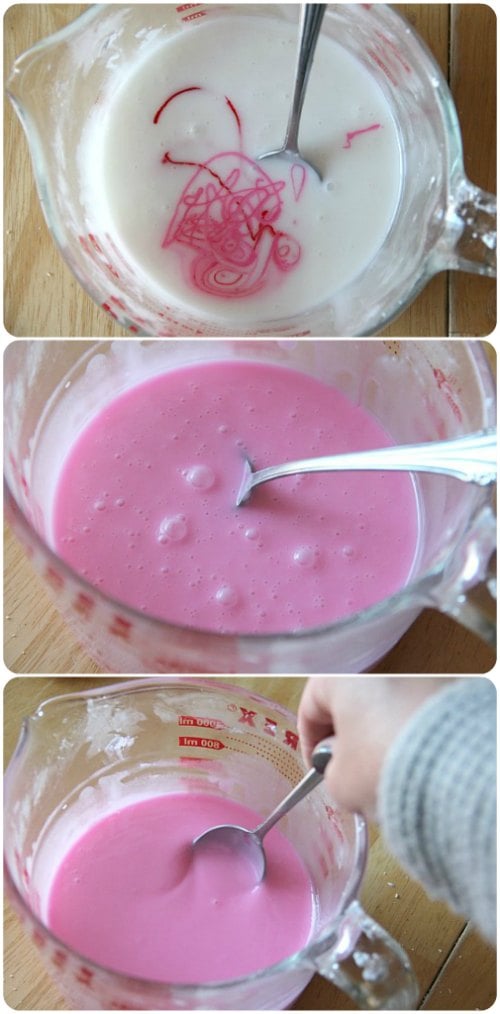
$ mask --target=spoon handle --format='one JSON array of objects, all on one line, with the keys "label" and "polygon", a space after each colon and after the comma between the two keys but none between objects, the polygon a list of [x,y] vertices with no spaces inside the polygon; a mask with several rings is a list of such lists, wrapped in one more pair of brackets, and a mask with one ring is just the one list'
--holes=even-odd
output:
[{"label": "spoon handle", "polygon": [[394,446],[386,448],[299,460],[265,468],[253,473],[249,469],[238,495],[237,506],[245,500],[253,487],[273,479],[297,473],[333,471],[380,470],[418,471],[445,474],[461,480],[486,485],[495,481],[497,474],[497,445],[496,428],[449,440],[412,445]]},{"label": "spoon handle", "polygon": [[267,832],[291,809],[306,796],[322,781],[326,767],[332,756],[332,739],[322,740],[315,748],[312,757],[312,767],[304,777],[291,791],[268,817],[255,829],[254,833],[261,841]]},{"label": "spoon handle", "polygon": [[290,114],[286,131],[284,146],[286,148],[290,147],[296,150],[298,146],[299,123],[310,70],[322,22],[327,5],[303,3],[301,7],[301,14],[295,85]]}]

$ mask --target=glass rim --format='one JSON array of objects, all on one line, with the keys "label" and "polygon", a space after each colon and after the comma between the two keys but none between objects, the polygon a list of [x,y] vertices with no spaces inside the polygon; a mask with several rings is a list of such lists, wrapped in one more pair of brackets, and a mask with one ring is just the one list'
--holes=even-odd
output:
[{"label": "glass rim", "polygon": [[[390,612],[394,614],[406,610],[422,608],[431,602],[433,589],[438,584],[452,552],[452,548],[433,566],[414,578],[391,595],[365,608],[337,620],[298,630],[277,631],[270,633],[220,632],[174,622],[142,612],[103,591],[76,571],[53,550],[32,524],[12,490],[4,470],[4,512],[14,532],[21,542],[34,544],[39,555],[48,559],[48,563],[56,573],[61,573],[64,582],[81,588],[84,594],[100,605],[122,615],[133,629],[146,626],[153,631],[171,632],[201,643],[217,645],[235,643],[252,646],[272,647],[277,644],[295,644],[346,633],[363,623],[375,622]],[[466,346],[470,357],[471,370],[476,372],[478,385],[483,395],[484,418],[483,428],[496,425],[497,405],[496,383],[481,339],[459,340]],[[470,529],[490,500],[490,486],[476,486],[475,501],[469,512],[466,531]],[[88,339],[88,347],[71,369],[81,360],[90,358],[94,351],[103,343],[99,340]],[[436,339],[440,343],[448,340],[453,344],[457,339]],[[416,339],[406,339],[409,343],[418,344]],[[341,339],[329,339],[333,344]]]},{"label": "glass rim", "polygon": [[[48,171],[37,119],[22,93],[22,78],[24,66],[70,40],[109,11],[127,11],[137,4],[94,4],[63,27],[35,43],[16,58],[7,79],[6,90],[15,108],[27,136],[35,181],[45,220],[63,260],[68,266],[82,288],[99,307],[103,306],[104,291],[102,280],[91,272],[87,273],[81,250],[68,242],[66,222],[51,194],[53,182]],[[381,26],[391,30],[404,28],[404,45],[420,54],[427,74],[434,75],[437,84],[433,91],[440,114],[443,138],[444,164],[443,174],[446,203],[453,202],[463,185],[469,182],[464,169],[461,129],[454,100],[444,73],[428,45],[402,13],[393,9],[390,4],[360,5],[349,3],[329,6],[357,10],[361,17],[378,17]],[[337,314],[336,297],[341,294],[343,301],[353,299],[375,263],[373,259],[340,289],[292,315],[282,315],[262,320],[250,318],[240,320],[239,331],[243,336],[292,335],[312,317],[311,334],[318,328],[317,320],[330,313]],[[398,317],[413,301],[420,291],[439,270],[454,266],[447,261],[448,245],[444,247],[444,254],[437,255],[434,242],[405,285],[403,295],[392,295],[383,313],[368,311],[352,326],[352,337],[372,335]],[[165,296],[153,281],[144,301],[144,329],[138,319],[135,304],[118,313],[115,319],[125,330],[133,327],[134,336],[160,337],[153,322],[158,311],[156,303]],[[234,328],[232,321],[216,314],[212,316],[203,314],[202,327],[230,336]],[[197,318],[188,306],[180,301],[174,305],[177,316],[185,331],[194,332]],[[228,8],[231,14],[244,15],[248,6],[254,6],[257,12],[262,5],[213,3],[214,8]],[[397,218],[396,214],[378,253],[388,246]],[[278,8],[294,6],[287,3],[271,5]],[[333,18],[336,12],[331,9],[329,13]]]},{"label": "glass rim", "polygon": [[[312,954],[322,953],[334,945],[338,935],[338,926],[356,898],[365,871],[368,851],[368,834],[366,820],[361,814],[353,813],[352,817],[355,833],[355,849],[342,909],[334,918],[332,924],[298,951],[274,964],[237,978],[204,983],[174,983],[127,974],[100,964],[72,948],[53,932],[29,906],[20,891],[11,872],[4,843],[4,873],[9,894],[13,895],[14,903],[34,925],[37,932],[50,940],[52,944],[92,970],[125,988],[129,985],[152,992],[166,990],[183,994],[201,990],[209,992],[251,985],[271,975],[277,975],[300,969]],[[55,695],[40,702],[35,711],[23,719],[19,738],[5,773],[5,788],[7,788],[15,765],[21,762],[21,750],[29,735],[29,722],[39,711],[53,703],[123,695],[164,686],[198,686],[206,690],[207,685],[201,676],[161,675],[154,677],[135,678],[85,690]],[[239,697],[243,693],[251,699],[274,707],[296,727],[297,717],[285,706],[245,687],[241,687],[234,683],[221,683],[211,679],[208,686]]]}]

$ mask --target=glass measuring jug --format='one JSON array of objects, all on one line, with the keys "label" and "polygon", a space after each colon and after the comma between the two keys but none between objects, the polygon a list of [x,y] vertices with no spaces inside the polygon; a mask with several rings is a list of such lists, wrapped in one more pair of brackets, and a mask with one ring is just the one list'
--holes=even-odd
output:
[{"label": "glass measuring jug", "polygon": [[51,499],[62,458],[86,420],[120,392],[146,378],[186,362],[235,357],[290,366],[334,386],[375,415],[399,444],[449,438],[495,425],[495,387],[482,345],[474,342],[292,341],[172,341],[156,342],[14,342],[6,349],[4,375],[6,499],[7,514],[67,623],[105,672],[354,672],[366,670],[396,642],[426,605],[441,609],[493,641],[495,620],[488,621],[474,600],[477,592],[485,589],[496,538],[496,525],[489,490],[463,485],[450,478],[420,474],[415,480],[420,516],[419,552],[408,584],[395,595],[344,620],[298,633],[242,636],[222,635],[162,622],[112,600],[72,571],[50,549]]},{"label": "glass measuring jug", "polygon": [[301,815],[289,812],[281,828],[301,857],[313,882],[316,898],[314,929],[306,947],[278,964],[246,977],[220,983],[179,986],[118,975],[76,954],[50,932],[44,920],[47,891],[55,865],[85,825],[127,803],[176,791],[214,794],[236,800],[260,813],[270,810],[303,774],[295,717],[282,706],[236,687],[206,680],[163,678],[133,681],[50,699],[25,721],[19,742],[6,774],[4,833],[7,891],[49,972],[74,1009],[286,1009],[317,970],[348,993],[357,1004],[372,1009],[412,1009],[419,993],[408,958],[399,945],[363,911],[357,899],[366,860],[367,834],[364,820],[333,807],[322,786],[301,804]]},{"label": "glass measuring jug", "polygon": [[[289,319],[245,320],[243,314],[238,329],[223,319],[185,310],[174,302],[158,299],[151,287],[139,281],[131,263],[113,248],[81,181],[78,160],[81,133],[95,108],[95,98],[114,86],[116,75],[164,33],[196,32],[203,23],[228,12],[217,5],[190,7],[144,5],[94,8],[68,28],[35,47],[18,60],[7,86],[27,130],[44,210],[56,240],[72,270],[93,298],[123,326],[138,334],[161,335],[305,334],[322,335],[368,334],[378,330],[402,310],[436,271],[451,267],[493,275],[494,271],[494,200],[468,182],[464,176],[458,122],[449,91],[437,65],[413,31],[394,11],[379,5],[330,5],[323,29],[363,63],[382,90],[397,124],[402,152],[403,183],[398,209],[386,239],[372,262],[356,279],[323,303]],[[259,5],[259,16],[278,16],[287,21],[296,16],[295,5]],[[235,19],[252,9],[246,4],[230,9]]]}]

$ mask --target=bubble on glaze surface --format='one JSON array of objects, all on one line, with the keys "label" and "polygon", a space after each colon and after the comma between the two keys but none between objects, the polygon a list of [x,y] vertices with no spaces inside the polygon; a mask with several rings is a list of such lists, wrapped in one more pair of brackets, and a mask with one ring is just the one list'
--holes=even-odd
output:
[{"label": "bubble on glaze surface", "polygon": [[216,602],[222,606],[225,606],[233,608],[239,603],[239,596],[235,588],[229,584],[222,584],[217,590],[215,596]]},{"label": "bubble on glaze surface", "polygon": [[215,483],[215,474],[211,466],[200,464],[191,467],[183,473],[186,481],[189,485],[198,490],[207,491],[213,487]]},{"label": "bubble on glaze surface", "polygon": [[186,516],[180,514],[164,518],[161,522],[158,529],[157,538],[158,542],[163,544],[168,543],[176,543],[184,541],[188,534],[188,526]]},{"label": "bubble on glaze surface", "polygon": [[293,562],[298,566],[307,569],[311,569],[316,567],[319,561],[320,556],[319,551],[315,547],[308,545],[302,545],[295,548],[292,555]]}]

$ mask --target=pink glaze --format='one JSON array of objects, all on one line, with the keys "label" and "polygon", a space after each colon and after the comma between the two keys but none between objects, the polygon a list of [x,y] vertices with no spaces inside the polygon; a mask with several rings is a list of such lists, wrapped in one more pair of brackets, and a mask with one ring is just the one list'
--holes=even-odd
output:
[{"label": "pink glaze", "polygon": [[[191,167],[196,170],[182,192],[162,243],[164,249],[173,244],[187,247],[191,252],[190,277],[193,287],[203,292],[230,299],[253,295],[268,284],[273,271],[288,271],[297,265],[301,256],[300,243],[280,228],[279,223],[283,208],[282,192],[287,188],[284,180],[274,181],[257,162],[240,150],[220,151],[204,162],[174,158],[169,150],[163,154],[162,165]],[[305,168],[295,163],[290,170],[290,179],[295,201],[299,199],[305,184]],[[202,90],[195,86],[176,91],[164,101],[153,117],[153,124],[158,123],[164,110],[182,94]],[[230,98],[225,95],[225,104],[236,121],[240,146],[243,141],[240,115]]]},{"label": "pink glaze", "polygon": [[88,829],[63,859],[53,881],[48,906],[48,922],[52,931],[79,954],[104,966],[134,976],[171,983],[204,983],[237,978],[269,966],[300,950],[307,943],[312,927],[314,906],[312,884],[294,848],[277,828],[266,835],[266,878],[257,886],[249,863],[229,853],[195,852],[190,848],[193,838],[212,825],[227,822],[254,828],[262,819],[241,805],[215,796],[188,793],[155,797],[128,806],[109,815]]},{"label": "pink glaze", "polygon": [[82,575],[113,597],[147,613],[183,625],[224,632],[281,632],[313,627],[337,620],[385,598],[406,583],[414,560],[418,533],[417,507],[412,479],[405,473],[328,473],[281,479],[258,488],[244,507],[234,507],[243,472],[243,456],[246,452],[256,468],[298,458],[386,445],[392,442],[375,418],[336,390],[296,370],[263,363],[229,360],[190,364],[170,370],[125,392],[98,414],[78,438],[63,467],[55,498],[53,525],[55,549]]}]

